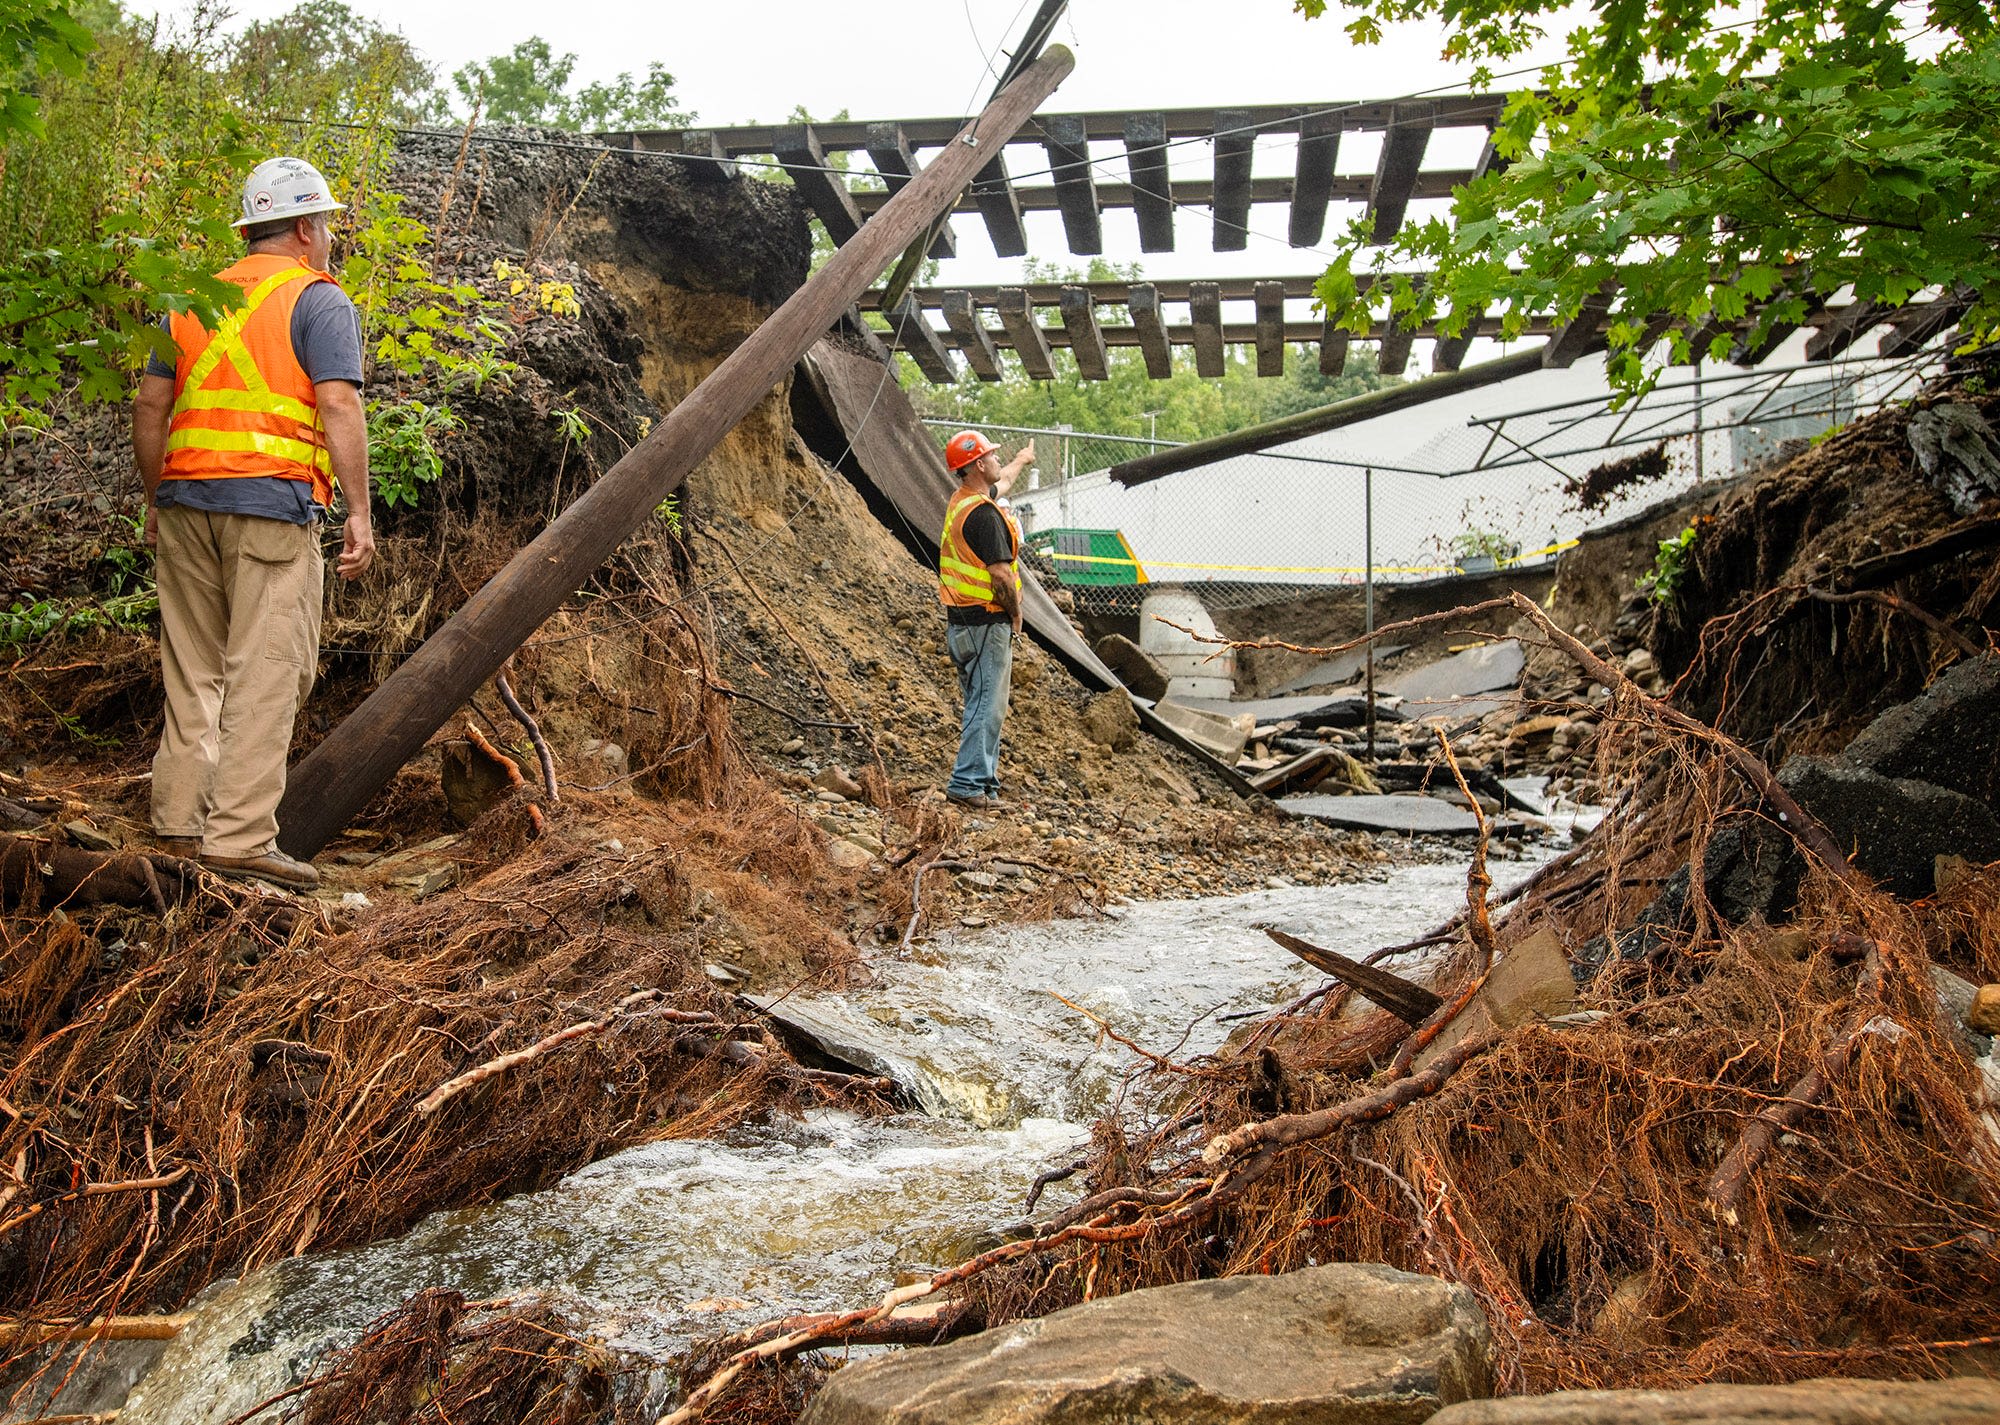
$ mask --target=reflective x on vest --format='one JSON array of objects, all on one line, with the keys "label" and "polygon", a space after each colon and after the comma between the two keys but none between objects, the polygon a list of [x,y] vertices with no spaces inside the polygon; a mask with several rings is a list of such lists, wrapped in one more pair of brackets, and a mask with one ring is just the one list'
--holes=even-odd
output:
[{"label": "reflective x on vest", "polygon": [[[291,283],[317,280],[321,275],[299,263],[272,273],[247,291],[245,305],[228,313],[191,364],[177,394],[167,448],[170,460],[162,478],[224,478],[246,474],[270,474],[309,481],[320,504],[331,501],[331,456],[318,436],[319,420],[316,406],[273,389],[245,342],[244,331],[266,302]],[[176,469],[171,453],[178,450],[259,454],[279,463],[279,469],[244,471],[219,468]],[[208,384],[225,361],[241,383],[241,388]],[[219,421],[202,418],[206,412],[227,413]]]}]

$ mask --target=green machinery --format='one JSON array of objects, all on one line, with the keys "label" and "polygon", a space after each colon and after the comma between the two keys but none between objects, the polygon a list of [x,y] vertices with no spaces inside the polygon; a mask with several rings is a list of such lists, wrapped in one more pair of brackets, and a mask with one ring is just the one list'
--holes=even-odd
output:
[{"label": "green machinery", "polygon": [[1147,575],[1121,530],[1058,528],[1039,531],[1025,538],[1025,548],[1049,562],[1063,586],[1099,588],[1147,584]]}]

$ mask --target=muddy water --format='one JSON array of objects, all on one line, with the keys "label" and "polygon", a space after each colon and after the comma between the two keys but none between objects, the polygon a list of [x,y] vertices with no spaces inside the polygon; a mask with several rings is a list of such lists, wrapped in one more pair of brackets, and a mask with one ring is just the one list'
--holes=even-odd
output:
[{"label": "muddy water", "polygon": [[[911,960],[882,960],[873,988],[794,1002],[826,1030],[896,1066],[928,1111],[872,1121],[833,1111],[748,1129],[720,1140],[650,1144],[597,1162],[549,1189],[485,1207],[435,1215],[401,1238],[329,1256],[295,1260],[211,1290],[196,1307],[197,1317],[133,1391],[121,1425],[217,1425],[297,1380],[321,1355],[353,1339],[368,1321],[425,1286],[450,1286],[478,1299],[534,1291],[562,1293],[608,1338],[646,1353],[666,1354],[687,1340],[787,1312],[855,1305],[894,1284],[900,1273],[927,1272],[982,1248],[991,1229],[1019,1220],[1031,1179],[1085,1141],[1087,1124],[1114,1102],[1138,1061],[1058,995],[1150,1048],[1183,1057],[1216,1048],[1233,1026],[1224,1016],[1275,1004],[1319,980],[1254,928],[1269,922],[1351,955],[1413,936],[1451,911],[1463,893],[1463,865],[1434,863],[1336,887],[1275,889],[1226,899],[1125,906],[1109,920],[1063,922],[940,939]],[[1503,887],[1533,863],[1496,866]]]}]

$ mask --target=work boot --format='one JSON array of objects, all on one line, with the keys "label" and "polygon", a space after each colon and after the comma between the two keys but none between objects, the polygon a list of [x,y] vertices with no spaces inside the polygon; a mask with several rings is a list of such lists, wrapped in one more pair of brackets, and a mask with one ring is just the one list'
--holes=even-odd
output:
[{"label": "work boot", "polygon": [[318,873],[313,866],[290,857],[274,846],[261,853],[246,857],[200,856],[200,864],[226,878],[260,880],[294,892],[308,892],[317,888],[319,881]]},{"label": "work boot", "polygon": [[999,797],[980,794],[968,796],[947,792],[947,801],[953,805],[973,811],[994,812],[1008,809],[1009,804]]},{"label": "work boot", "polygon": [[202,842],[200,837],[183,837],[159,836],[155,838],[159,849],[164,854],[183,859],[194,860],[200,857]]}]

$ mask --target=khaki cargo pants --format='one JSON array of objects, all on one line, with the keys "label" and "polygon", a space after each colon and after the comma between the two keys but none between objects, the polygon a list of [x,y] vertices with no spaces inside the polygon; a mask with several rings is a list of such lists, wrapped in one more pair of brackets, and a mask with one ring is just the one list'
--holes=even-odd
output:
[{"label": "khaki cargo pants", "polygon": [[254,857],[273,848],[295,718],[315,678],[323,599],[323,561],[316,528],[260,517],[165,506],[157,511],[156,576],[161,608],[165,725],[153,766],[152,807],[154,830],[163,837],[198,837],[208,855]]}]

